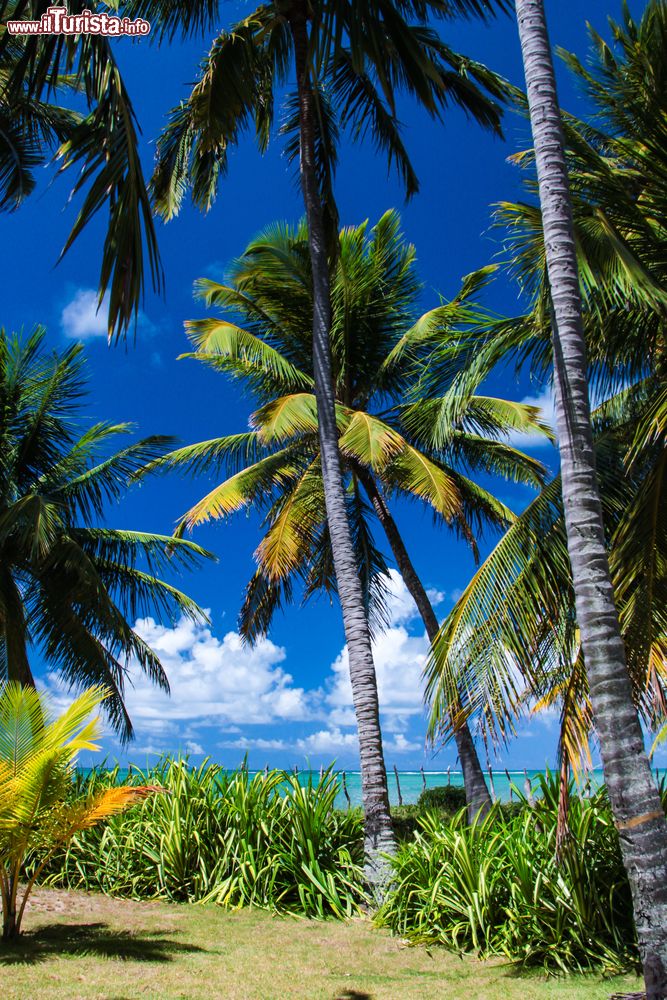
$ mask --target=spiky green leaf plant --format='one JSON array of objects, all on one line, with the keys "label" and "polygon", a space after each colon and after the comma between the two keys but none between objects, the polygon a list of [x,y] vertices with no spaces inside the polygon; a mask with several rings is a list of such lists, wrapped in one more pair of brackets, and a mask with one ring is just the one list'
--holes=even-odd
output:
[{"label": "spiky green leaf plant", "polygon": [[[47,699],[33,688],[11,681],[0,685],[0,892],[3,920],[3,941],[11,941],[20,934],[22,921],[30,894],[40,875],[56,852],[69,843],[75,835],[122,811],[158,789],[146,786],[116,786],[86,797],[72,800],[68,795],[78,754],[83,750],[94,751],[101,727],[100,719],[91,715],[108,694],[103,688],[93,687],[80,694],[59,717],[50,717]],[[20,899],[20,879],[24,874],[26,882]],[[30,866],[30,875],[25,874],[26,866]]]}]

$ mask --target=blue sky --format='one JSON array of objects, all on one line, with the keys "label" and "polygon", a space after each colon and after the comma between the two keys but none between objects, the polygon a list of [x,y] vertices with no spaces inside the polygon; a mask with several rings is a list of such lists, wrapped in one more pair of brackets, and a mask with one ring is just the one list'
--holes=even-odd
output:
[{"label": "blue sky", "polygon": [[[54,266],[73,220],[75,206],[65,206],[71,178],[54,179],[53,169],[45,169],[36,194],[13,217],[5,217],[3,325],[14,330],[44,323],[51,347],[62,347],[71,338],[85,340],[91,391],[85,407],[86,420],[134,421],[140,434],[173,434],[185,443],[246,429],[251,403],[222,377],[176,357],[187,348],[182,322],[205,314],[191,298],[195,278],[223,274],[226,265],[263,226],[276,219],[298,220],[301,207],[293,174],[276,139],[263,159],[248,139],[234,152],[215,207],[206,217],[188,206],[177,220],[158,229],[167,282],[166,298],[147,293],[135,343],[109,349],[102,316],[95,316],[93,291],[97,281],[101,224],[91,226],[60,265]],[[257,519],[243,515],[229,523],[203,527],[194,538],[217,554],[220,560],[182,581],[184,588],[212,615],[210,630],[184,623],[144,621],[137,626],[159,651],[172,683],[173,697],[167,701],[136,676],[127,698],[138,736],[124,755],[142,763],[154,751],[206,752],[227,765],[237,764],[247,748],[251,764],[302,765],[306,757],[316,766],[335,757],[343,766],[355,766],[356,746],[340,612],[324,600],[279,616],[267,640],[253,650],[243,648],[234,629],[244,587],[253,572],[252,554],[259,538]],[[455,292],[461,276],[489,262],[499,250],[500,234],[490,231],[490,204],[519,197],[521,179],[506,158],[528,144],[529,126],[517,116],[507,116],[505,143],[483,133],[453,109],[443,128],[405,103],[401,109],[407,144],[421,182],[421,193],[406,206],[398,184],[369,147],[343,146],[336,191],[343,225],[376,220],[390,206],[401,209],[405,234],[417,246],[425,309]],[[455,750],[448,746],[434,758],[423,753],[425,725],[418,679],[427,643],[399,577],[393,577],[393,625],[376,646],[387,761],[402,768],[455,766]],[[155,141],[169,108],[186,94],[204,49],[201,42],[158,47],[121,39],[114,43],[143,131],[143,157],[149,174]],[[465,546],[434,528],[429,513],[408,505],[395,512],[418,570],[445,614],[474,569]],[[178,516],[207,489],[208,481],[187,481],[176,476],[146,482],[108,515],[113,526],[170,532]],[[445,27],[447,42],[522,85],[519,45],[513,20],[505,17],[486,27],[473,22]],[[547,2],[553,41],[584,56],[587,48],[586,17],[603,31],[607,12],[620,14],[620,3]],[[555,758],[557,719],[530,719],[516,742],[499,757],[503,765],[537,767]],[[549,400],[544,387],[506,377],[491,387],[509,397]],[[503,279],[493,286],[487,302],[500,312],[518,311],[517,289]],[[562,105],[582,113],[582,99],[560,70]],[[530,494],[498,482],[497,495],[519,510]],[[230,2],[221,8],[230,22],[250,5]],[[544,445],[536,454],[553,467],[556,453]],[[104,749],[121,753],[109,734]]]}]

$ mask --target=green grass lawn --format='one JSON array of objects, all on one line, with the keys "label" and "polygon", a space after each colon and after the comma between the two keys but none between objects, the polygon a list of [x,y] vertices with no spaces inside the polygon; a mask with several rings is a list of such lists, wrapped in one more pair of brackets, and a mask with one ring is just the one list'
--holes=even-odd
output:
[{"label": "green grass lawn", "polygon": [[612,992],[639,988],[634,978],[603,981],[595,977],[546,980],[536,975],[518,977],[500,963],[481,963],[469,957],[460,958],[439,948],[409,947],[363,920],[339,923],[275,917],[257,909],[228,913],[216,907],[126,902],[92,894],[40,890],[26,916],[24,938],[18,946],[0,946],[2,1000],[40,1000],[48,998],[126,1000],[138,998],[228,998],[234,1000],[412,1000],[440,998],[463,1000],[605,1000]]}]

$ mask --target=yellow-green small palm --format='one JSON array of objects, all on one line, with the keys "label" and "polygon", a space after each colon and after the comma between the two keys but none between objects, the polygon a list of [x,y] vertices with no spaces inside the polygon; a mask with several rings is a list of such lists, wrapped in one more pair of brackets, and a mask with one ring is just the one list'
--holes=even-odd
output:
[{"label": "yellow-green small palm", "polygon": [[[94,687],[84,691],[59,717],[50,717],[45,698],[33,688],[22,686],[16,682],[9,682],[0,687],[0,884],[3,914],[3,939],[10,939],[18,934],[29,893],[47,862],[58,848],[65,844],[77,833],[123,810],[154,790],[147,787],[122,787],[110,789],[78,802],[67,799],[78,754],[85,750],[94,751],[99,749],[95,742],[101,730],[100,718],[92,714],[108,694],[103,687]],[[32,871],[18,909],[17,898],[20,878],[28,861]]]}]

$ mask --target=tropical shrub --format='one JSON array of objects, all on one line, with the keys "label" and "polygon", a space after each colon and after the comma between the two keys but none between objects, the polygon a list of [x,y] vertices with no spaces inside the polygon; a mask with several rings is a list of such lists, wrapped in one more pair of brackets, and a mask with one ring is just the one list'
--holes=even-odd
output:
[{"label": "tropical shrub", "polygon": [[[69,787],[77,754],[82,750],[98,750],[94,742],[100,730],[100,719],[89,717],[107,695],[101,687],[87,689],[59,718],[49,718],[46,699],[34,689],[12,681],[0,686],[0,889],[3,919],[3,940],[10,940],[18,936],[29,895],[36,881],[55,853],[66,845],[78,831],[86,830],[150,794],[154,789],[139,785],[94,789],[87,796],[73,796]],[[19,902],[19,880],[27,869],[28,873],[23,895]]]},{"label": "tropical shrub", "polygon": [[464,787],[450,786],[438,786],[426,789],[420,794],[417,804],[420,813],[434,810],[440,810],[450,813],[455,813],[466,806],[466,796]]},{"label": "tropical shrub", "polygon": [[[363,901],[363,819],[359,812],[342,813],[333,808],[338,789],[337,777],[328,770],[317,784],[310,780],[303,788],[295,775],[278,770],[250,777],[245,770],[229,774],[217,765],[205,762],[195,770],[185,760],[166,758],[148,773],[135,772],[137,782],[161,785],[168,794],[144,802],[101,829],[85,830],[53,859],[47,881],[55,885],[101,891],[129,898],[159,898],[187,902],[212,901],[226,907],[256,906],[314,917],[353,915]],[[112,772],[97,771],[79,781],[79,789],[113,788],[120,777],[118,769]]]},{"label": "tropical shrub", "polygon": [[622,864],[618,840],[604,790],[587,799],[571,798],[568,835],[558,851],[558,778],[549,776],[542,781],[542,795],[533,809],[527,806],[514,815],[496,806],[486,818],[467,826],[463,811],[448,823],[432,812],[419,821],[420,828],[413,840],[402,844],[394,862],[395,886],[378,917],[380,923],[413,940],[438,942],[461,951],[474,951],[482,956],[504,956],[520,966],[541,966],[547,970],[621,970],[636,965],[637,953],[629,888]]}]

